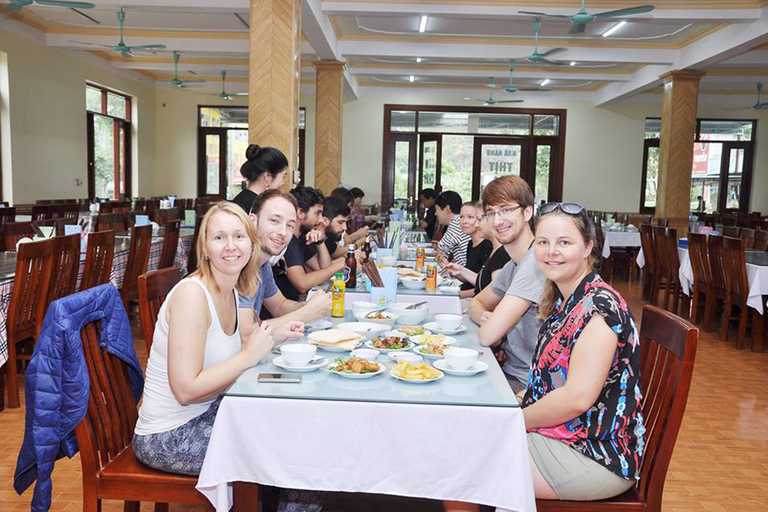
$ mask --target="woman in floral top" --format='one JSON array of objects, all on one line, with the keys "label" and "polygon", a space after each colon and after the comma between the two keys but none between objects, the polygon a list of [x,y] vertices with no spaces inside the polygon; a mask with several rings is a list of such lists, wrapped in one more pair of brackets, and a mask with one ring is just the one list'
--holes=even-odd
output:
[{"label": "woman in floral top", "polygon": [[644,431],[641,407],[639,336],[634,320],[624,299],[593,270],[597,252],[591,223],[583,207],[573,203],[550,203],[541,207],[536,227],[535,257],[548,280],[540,306],[543,321],[523,401],[529,448],[532,459],[536,497],[549,499],[594,500],[615,496],[631,489],[639,475],[642,456]]}]

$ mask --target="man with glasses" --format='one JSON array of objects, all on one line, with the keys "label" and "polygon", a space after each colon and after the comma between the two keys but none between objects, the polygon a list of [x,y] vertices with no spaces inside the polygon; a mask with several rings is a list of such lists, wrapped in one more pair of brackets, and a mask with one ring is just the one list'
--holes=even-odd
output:
[{"label": "man with glasses", "polygon": [[451,191],[447,191],[439,194],[435,203],[435,211],[438,222],[442,225],[448,226],[442,238],[437,246],[438,250],[438,257],[442,266],[446,265],[451,255],[453,258],[453,262],[466,267],[466,247],[471,238],[461,230],[460,213],[463,202],[461,197],[457,192]]},{"label": "man with glasses", "polygon": [[538,317],[538,305],[544,288],[545,278],[534,258],[533,249],[534,236],[530,224],[534,211],[534,196],[528,184],[518,176],[501,176],[484,187],[482,201],[486,218],[497,239],[504,247],[511,259],[488,287],[475,296],[470,305],[470,316],[480,327],[478,335],[480,343],[485,346],[502,346],[506,359],[503,364],[503,369],[513,390],[517,393],[525,389],[529,369],[542,321]]}]

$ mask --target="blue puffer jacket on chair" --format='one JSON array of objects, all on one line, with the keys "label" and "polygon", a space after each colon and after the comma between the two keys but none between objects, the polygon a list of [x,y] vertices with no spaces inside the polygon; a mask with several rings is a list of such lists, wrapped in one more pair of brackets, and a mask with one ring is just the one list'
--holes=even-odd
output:
[{"label": "blue puffer jacket on chair", "polygon": [[118,291],[111,284],[105,284],[54,301],[48,308],[41,334],[26,372],[25,390],[26,402],[25,434],[17,462],[13,486],[20,495],[37,479],[31,506],[32,511],[47,511],[51,504],[51,475],[55,461],[65,455],[71,458],[79,450],[74,430],[87,412],[89,392],[89,378],[80,333],[82,327],[95,320],[101,320],[100,345],[128,365],[131,384],[136,401],[141,398],[143,387],[143,375],[135,352],[130,324]]}]

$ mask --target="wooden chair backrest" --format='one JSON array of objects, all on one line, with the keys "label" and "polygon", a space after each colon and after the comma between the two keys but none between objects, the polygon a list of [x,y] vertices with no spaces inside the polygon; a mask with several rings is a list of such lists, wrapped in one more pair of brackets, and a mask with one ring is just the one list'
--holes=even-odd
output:
[{"label": "wooden chair backrest", "polygon": [[15,222],[16,212],[16,207],[4,207],[0,209],[0,227],[6,223],[11,222]]},{"label": "wooden chair backrest", "polygon": [[725,285],[726,293],[741,300],[746,301],[749,294],[749,287],[748,278],[746,270],[745,251],[745,243],[743,239],[739,238],[724,237],[723,244],[723,262],[725,273]]},{"label": "wooden chair backrest", "polygon": [[33,205],[32,208],[32,221],[36,221],[52,219],[56,216],[54,210],[55,206],[51,205]]},{"label": "wooden chair backrest", "polygon": [[179,208],[173,207],[175,208],[160,209],[156,210],[155,215],[154,221],[161,225],[167,224],[169,222],[180,220]]},{"label": "wooden chair backrest", "polygon": [[128,227],[127,224],[126,214],[122,213],[99,213],[97,220],[97,230],[100,231],[114,230],[117,232],[126,232]]},{"label": "wooden chair backrest", "polygon": [[139,276],[138,281],[138,301],[141,324],[144,332],[146,346],[148,355],[150,353],[154,331],[160,309],[167,295],[171,290],[181,279],[180,269],[177,267],[170,267],[168,268],[152,271]]},{"label": "wooden chair backrest", "polygon": [[755,238],[754,249],[761,251],[768,251],[768,231],[764,230],[755,230]]},{"label": "wooden chair backrest", "polygon": [[745,241],[745,249],[753,249],[755,245],[755,238],[756,230],[754,229],[743,227],[741,230],[739,238]]},{"label": "wooden chair backrest", "polygon": [[58,236],[54,238],[53,275],[46,303],[46,307],[53,301],[72,294],[76,291],[77,279],[79,270],[80,258],[80,234],[73,234],[65,236]]},{"label": "wooden chair backrest", "polygon": [[138,283],[138,277],[146,272],[149,259],[152,237],[152,225],[136,227],[131,228],[131,233],[129,254],[121,290],[121,297],[127,311],[129,301],[137,297]]},{"label": "wooden chair backrest", "polygon": [[737,221],[737,217],[735,215],[729,214],[725,214],[721,216],[720,223],[727,227],[728,226],[736,226]]},{"label": "wooden chair backrest", "polygon": [[738,238],[740,235],[741,228],[736,226],[731,226],[727,225],[723,227],[722,231],[722,235],[727,237]]},{"label": "wooden chair backrest", "polygon": [[713,286],[716,291],[721,294],[725,294],[725,281],[723,257],[723,236],[711,235],[708,238],[708,252]]},{"label": "wooden chair backrest", "polygon": [[688,232],[688,244],[689,256],[692,266],[694,277],[694,281],[699,285],[705,288],[700,291],[705,291],[706,287],[712,282],[712,277],[707,250],[707,234]]},{"label": "wooden chair backrest", "polygon": [[597,218],[594,222],[596,237],[595,241],[597,246],[595,250],[598,254],[602,254],[605,239],[604,234],[602,228],[602,221]]},{"label": "wooden chair backrest", "polygon": [[639,229],[641,237],[641,245],[645,262],[645,265],[652,269],[656,266],[655,252],[653,234],[653,227],[649,224],[641,224]]},{"label": "wooden chair backrest", "polygon": [[200,228],[202,221],[203,217],[196,217],[194,232],[189,255],[188,260],[187,273],[190,274],[196,270],[198,266],[197,249],[196,249],[199,236]]},{"label": "wooden chair backrest", "polygon": [[90,233],[88,236],[86,255],[83,274],[80,286],[80,291],[109,282],[111,272],[113,263],[115,244],[115,231],[112,230]]},{"label": "wooden chair backrest", "polygon": [[667,228],[665,240],[665,245],[668,268],[671,276],[677,278],[680,265],[678,246],[677,232],[676,228]]},{"label": "wooden chair backrest", "polygon": [[23,238],[32,238],[37,235],[32,222],[8,222],[3,224],[2,229],[2,235],[3,249],[7,251],[12,251],[16,249],[16,243]]},{"label": "wooden chair backrest", "polygon": [[656,266],[660,271],[665,272],[669,271],[669,268],[666,244],[667,234],[666,232],[667,228],[662,226],[653,226],[654,253]]},{"label": "wooden chair backrest", "polygon": [[87,324],[81,329],[80,334],[90,385],[87,413],[75,429],[80,453],[84,487],[92,486],[96,488],[96,479],[102,468],[115,458],[124,450],[131,445],[133,434],[138,415],[138,411],[129,380],[127,365],[117,357],[108,353],[105,347],[100,346],[100,322],[96,321]]},{"label": "wooden chair backrest", "polygon": [[661,503],[666,475],[686,406],[693,371],[699,332],[695,326],[675,315],[653,306],[647,305],[643,309],[642,321],[640,333],[641,361],[640,377],[643,393],[642,409],[644,425],[646,429],[645,448],[641,468],[641,475],[637,489],[640,497],[648,503],[646,510],[661,510]]},{"label": "wooden chair backrest", "polygon": [[665,218],[656,218],[655,220],[655,224],[656,226],[667,227],[669,226],[669,219]]},{"label": "wooden chair backrest", "polygon": [[175,220],[164,225],[165,231],[164,235],[162,251],[158,267],[160,269],[174,266],[177,251],[180,229],[180,220]]},{"label": "wooden chair backrest", "polygon": [[131,201],[115,201],[111,203],[112,205],[112,213],[127,213],[131,208]]},{"label": "wooden chair backrest", "polygon": [[53,212],[56,218],[64,218],[71,222],[68,223],[76,224],[79,216],[80,210],[80,206],[76,203],[69,203],[67,204],[57,204],[52,207]]},{"label": "wooden chair backrest", "polygon": [[6,322],[8,350],[15,350],[14,343],[36,335],[39,331],[43,321],[52,274],[54,245],[54,239],[48,239],[43,241],[21,244],[17,253],[15,278],[7,313]]}]

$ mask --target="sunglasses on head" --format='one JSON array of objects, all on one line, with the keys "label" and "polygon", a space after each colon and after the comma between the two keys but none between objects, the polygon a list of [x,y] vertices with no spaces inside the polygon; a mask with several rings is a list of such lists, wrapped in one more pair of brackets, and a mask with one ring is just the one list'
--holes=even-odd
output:
[{"label": "sunglasses on head", "polygon": [[579,204],[575,203],[551,202],[542,205],[539,209],[539,215],[543,215],[551,213],[558,209],[560,209],[563,213],[574,216],[577,216],[585,212],[585,207]]}]

